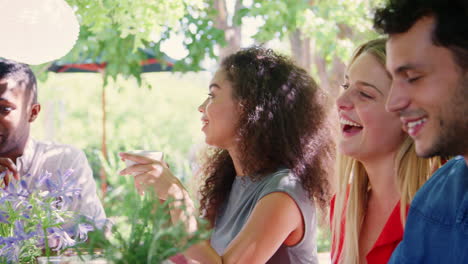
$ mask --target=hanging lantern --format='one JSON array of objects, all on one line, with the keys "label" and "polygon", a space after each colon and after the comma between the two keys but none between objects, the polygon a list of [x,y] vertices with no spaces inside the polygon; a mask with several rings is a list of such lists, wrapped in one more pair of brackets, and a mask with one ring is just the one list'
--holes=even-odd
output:
[{"label": "hanging lantern", "polygon": [[67,54],[73,47],[79,35],[79,24],[72,8],[63,0],[0,0],[0,9],[2,13],[0,17],[0,57],[2,57],[24,63],[36,65],[58,59]]}]

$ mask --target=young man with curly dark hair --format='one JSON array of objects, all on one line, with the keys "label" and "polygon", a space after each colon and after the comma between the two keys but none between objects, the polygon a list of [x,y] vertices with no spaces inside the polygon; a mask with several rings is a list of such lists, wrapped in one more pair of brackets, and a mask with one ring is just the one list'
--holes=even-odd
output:
[{"label": "young man with curly dark hair", "polygon": [[387,110],[399,113],[403,127],[414,140],[418,156],[431,157],[436,155],[449,156],[461,155],[449,161],[432,176],[416,195],[409,211],[403,240],[394,252],[389,263],[468,263],[468,102],[468,0],[389,0],[385,7],[377,10],[374,20],[377,29],[389,35],[387,46],[387,68],[393,78],[391,93],[387,102]]}]

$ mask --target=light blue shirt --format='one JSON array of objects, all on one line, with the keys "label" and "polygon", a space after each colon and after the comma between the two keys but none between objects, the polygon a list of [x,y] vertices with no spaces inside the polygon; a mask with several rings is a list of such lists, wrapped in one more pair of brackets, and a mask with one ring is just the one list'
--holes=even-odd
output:
[{"label": "light blue shirt", "polygon": [[[74,188],[79,188],[81,191],[80,195],[82,199],[76,199],[64,208],[65,210],[77,212],[88,217],[95,222],[98,226],[102,226],[107,221],[103,207],[96,191],[96,183],[86,157],[83,151],[68,145],[53,143],[55,142],[46,142],[29,139],[26,145],[23,155],[17,159],[16,165],[21,178],[30,186],[44,173],[48,172],[52,173],[53,177],[58,177],[58,171],[63,173],[70,169],[74,170],[71,176],[73,178]],[[30,177],[24,177],[29,173]],[[43,186],[44,190],[47,187]]]}]

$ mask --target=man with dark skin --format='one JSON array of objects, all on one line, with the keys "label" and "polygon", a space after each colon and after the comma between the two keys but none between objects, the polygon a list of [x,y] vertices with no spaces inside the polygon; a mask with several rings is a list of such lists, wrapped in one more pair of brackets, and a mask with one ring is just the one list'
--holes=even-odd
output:
[{"label": "man with dark skin", "polygon": [[35,79],[34,75],[23,72],[15,74],[4,68],[0,75],[0,171],[4,174],[4,179],[6,186],[12,176],[19,181],[19,174],[16,167],[16,162],[18,157],[22,156],[30,133],[30,125],[37,117],[41,109],[40,105],[37,101]]},{"label": "man with dark skin", "polygon": [[105,223],[106,219],[102,205],[96,193],[96,186],[91,169],[83,152],[71,146],[56,143],[36,141],[30,137],[30,126],[40,113],[41,107],[37,99],[37,86],[35,76],[27,65],[10,60],[0,59],[0,174],[2,178],[1,185],[7,185],[15,181],[24,180],[28,186],[34,186],[30,184],[46,172],[52,173],[52,177],[60,177],[59,172],[64,173],[68,170],[73,170],[71,184],[81,190],[81,199],[76,199],[64,209],[77,212],[88,217],[99,225]]},{"label": "man with dark skin", "polygon": [[385,7],[377,10],[374,20],[377,29],[389,35],[387,46],[387,69],[393,77],[392,87],[387,103],[387,111],[399,113],[404,130],[414,139],[417,154],[424,157],[440,156],[456,156],[437,171],[416,194],[408,214],[403,240],[395,250],[389,263],[468,263],[468,102],[468,2],[463,0],[389,0]]}]

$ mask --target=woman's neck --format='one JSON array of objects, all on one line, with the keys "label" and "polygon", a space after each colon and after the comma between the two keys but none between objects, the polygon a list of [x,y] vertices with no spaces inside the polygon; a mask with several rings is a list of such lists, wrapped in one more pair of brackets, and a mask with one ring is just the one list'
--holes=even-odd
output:
[{"label": "woman's neck", "polygon": [[371,187],[372,198],[375,199],[379,203],[385,203],[394,204],[395,201],[399,200],[400,194],[398,187],[397,180],[397,170],[395,167],[395,153],[385,156],[362,162],[367,174],[369,179],[369,183]]},{"label": "woman's neck", "polygon": [[238,151],[237,151],[234,149],[228,149],[229,154],[231,157],[231,158],[233,161],[234,168],[236,173],[236,176],[244,176],[243,169],[243,167],[239,158]]}]

